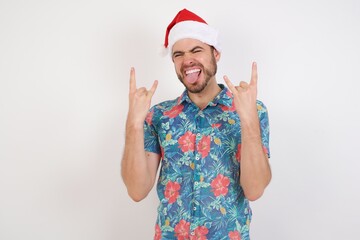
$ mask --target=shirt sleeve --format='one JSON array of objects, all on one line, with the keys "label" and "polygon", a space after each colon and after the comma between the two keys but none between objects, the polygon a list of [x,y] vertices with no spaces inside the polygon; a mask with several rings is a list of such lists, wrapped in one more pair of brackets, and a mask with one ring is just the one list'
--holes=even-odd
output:
[{"label": "shirt sleeve", "polygon": [[145,151],[161,154],[161,151],[159,142],[158,138],[158,134],[153,121],[154,119],[154,108],[148,112],[146,119],[144,122],[144,145]]},{"label": "shirt sleeve", "polygon": [[268,112],[266,107],[262,102],[258,100],[257,103],[257,107],[259,119],[260,123],[261,133],[262,142],[264,150],[267,154],[270,159],[269,137],[269,123]]}]

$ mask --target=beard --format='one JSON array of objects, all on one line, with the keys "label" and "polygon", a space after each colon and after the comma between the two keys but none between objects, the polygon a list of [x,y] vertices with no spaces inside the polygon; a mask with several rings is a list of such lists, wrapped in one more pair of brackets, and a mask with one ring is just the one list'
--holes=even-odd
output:
[{"label": "beard", "polygon": [[[201,63],[196,63],[189,65],[183,65],[180,69],[180,73],[177,73],[178,78],[189,92],[192,93],[199,93],[203,91],[206,87],[211,79],[216,75],[217,71],[217,67],[216,60],[214,54],[212,54],[212,55],[209,68],[205,68],[204,65],[200,64]],[[196,84],[192,85],[186,85],[182,73],[184,73],[184,68],[187,67],[193,67],[196,66],[203,70],[202,71],[204,75],[204,81],[202,82],[196,82]]]}]

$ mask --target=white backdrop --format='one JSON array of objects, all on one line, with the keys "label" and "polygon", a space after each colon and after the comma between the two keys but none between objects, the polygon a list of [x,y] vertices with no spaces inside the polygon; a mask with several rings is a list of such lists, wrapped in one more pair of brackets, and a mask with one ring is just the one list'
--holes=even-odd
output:
[{"label": "white backdrop", "polygon": [[251,227],[252,239],[259,240],[341,239],[354,240],[359,238],[360,198],[359,128],[360,104],[359,90],[360,84],[360,2],[356,0],[315,0],[292,1],[280,0],[208,1],[162,0],[152,1],[78,0],[48,1],[0,0],[0,240],[24,239],[81,240],[152,239],[157,205],[156,192],[152,191],[148,198],[139,203],[131,202],[120,177],[120,163],[124,140],[124,123],[126,118],[129,71],[132,65],[136,68],[138,85],[151,86],[153,80],[159,79],[159,86],[152,103],[177,97],[184,89],[177,79],[170,59],[160,56],[166,26],[180,9],[185,7],[197,13],[221,31],[223,48],[218,74],[218,82],[225,73],[235,82],[249,79],[252,60],[258,61],[259,77],[259,97],[269,108],[271,133],[270,141],[273,178],[263,197],[252,204],[254,215]]}]

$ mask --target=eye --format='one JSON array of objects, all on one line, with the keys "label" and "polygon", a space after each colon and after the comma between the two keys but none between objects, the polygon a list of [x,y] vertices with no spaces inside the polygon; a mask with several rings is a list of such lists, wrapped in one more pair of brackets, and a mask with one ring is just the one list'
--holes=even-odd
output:
[{"label": "eye", "polygon": [[199,53],[204,51],[204,49],[203,48],[199,46],[195,46],[191,51],[191,53]]},{"label": "eye", "polygon": [[176,58],[182,56],[183,54],[179,52],[175,52],[174,54],[173,52],[173,58]]}]

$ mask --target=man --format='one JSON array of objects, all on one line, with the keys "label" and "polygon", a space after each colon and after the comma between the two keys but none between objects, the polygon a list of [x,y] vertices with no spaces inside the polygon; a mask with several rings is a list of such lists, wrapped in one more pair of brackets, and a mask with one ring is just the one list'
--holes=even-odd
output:
[{"label": "man", "polygon": [[122,165],[122,176],[130,196],[134,201],[139,201],[146,197],[154,185],[158,168],[161,161],[161,168],[157,185],[157,191],[160,201],[155,229],[155,239],[249,239],[249,226],[252,213],[248,202],[258,199],[263,193],[271,178],[271,173],[268,160],[269,154],[269,131],[267,111],[263,103],[257,100],[257,64],[253,63],[250,83],[242,82],[236,86],[224,75],[224,79],[230,91],[223,84],[218,84],[215,77],[221,49],[219,44],[217,31],[209,26],[202,18],[183,8],[168,26],[164,45],[171,55],[178,78],[186,88],[182,95],[174,100],[165,101],[150,108],[152,97],[158,85],[156,80],[148,91],[145,87],[137,88],[135,78],[135,70],[131,68],[130,77],[129,110],[126,125],[126,139]]}]

